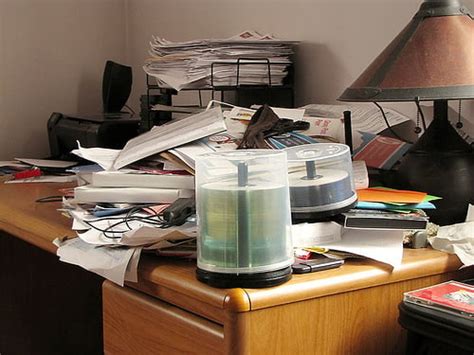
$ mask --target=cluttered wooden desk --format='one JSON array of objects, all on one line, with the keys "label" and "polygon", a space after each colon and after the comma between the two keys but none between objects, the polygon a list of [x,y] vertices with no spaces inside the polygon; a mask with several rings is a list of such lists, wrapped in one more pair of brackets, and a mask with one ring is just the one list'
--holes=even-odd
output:
[{"label": "cluttered wooden desk", "polygon": [[[294,275],[290,281],[280,286],[260,289],[223,289],[213,288],[198,281],[195,276],[195,262],[146,255],[140,261],[138,282],[119,287],[108,281],[102,283],[104,353],[221,353],[284,354],[295,353],[340,354],[344,353],[367,354],[402,353],[404,346],[405,333],[397,323],[398,307],[404,291],[463,277],[458,257],[427,248],[423,249],[404,249],[403,265],[393,271],[369,260],[350,261],[338,269],[303,275]],[[73,237],[74,233],[70,228],[71,221],[59,214],[60,202],[36,203],[37,198],[57,194],[60,184],[0,184],[0,222],[1,238],[20,238],[35,247],[55,254],[56,247],[51,242],[58,237]],[[16,280],[23,284],[27,280]],[[69,301],[58,299],[58,303]],[[19,263],[29,263],[27,259]],[[4,273],[14,272],[7,269]]]}]

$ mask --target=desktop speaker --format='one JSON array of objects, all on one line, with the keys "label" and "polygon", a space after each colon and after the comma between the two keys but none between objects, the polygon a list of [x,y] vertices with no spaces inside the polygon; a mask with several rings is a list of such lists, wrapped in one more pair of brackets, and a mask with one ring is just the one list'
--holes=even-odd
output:
[{"label": "desktop speaker", "polygon": [[103,108],[104,113],[116,113],[121,111],[130,96],[132,83],[132,71],[131,67],[119,64],[109,60],[106,63],[103,76],[102,90]]},{"label": "desktop speaker", "polygon": [[130,96],[132,83],[132,71],[131,67],[119,64],[109,60],[106,63],[103,75],[102,88],[103,112],[97,113],[83,113],[65,114],[54,111],[47,124],[51,157],[59,159],[76,159],[69,153],[76,148],[78,140],[82,147],[95,147],[120,149],[132,138],[139,134],[140,119],[130,113],[121,111]]}]

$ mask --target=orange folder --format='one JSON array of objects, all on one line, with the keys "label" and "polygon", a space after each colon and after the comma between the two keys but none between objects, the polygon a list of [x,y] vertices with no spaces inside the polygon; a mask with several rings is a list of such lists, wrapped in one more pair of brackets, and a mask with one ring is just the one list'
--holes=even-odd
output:
[{"label": "orange folder", "polygon": [[367,188],[357,190],[358,201],[376,202],[391,203],[414,203],[414,204],[423,202],[428,193],[406,190],[398,190],[379,188]]}]

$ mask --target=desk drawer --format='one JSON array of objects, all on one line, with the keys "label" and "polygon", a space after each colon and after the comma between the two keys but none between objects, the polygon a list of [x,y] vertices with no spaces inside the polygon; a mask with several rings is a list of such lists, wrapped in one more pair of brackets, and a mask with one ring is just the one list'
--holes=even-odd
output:
[{"label": "desk drawer", "polygon": [[217,324],[187,312],[181,309],[128,288],[122,288],[110,282],[105,281],[103,287],[104,350],[106,354],[166,354],[181,353],[211,354],[224,352],[224,342],[223,327]]}]

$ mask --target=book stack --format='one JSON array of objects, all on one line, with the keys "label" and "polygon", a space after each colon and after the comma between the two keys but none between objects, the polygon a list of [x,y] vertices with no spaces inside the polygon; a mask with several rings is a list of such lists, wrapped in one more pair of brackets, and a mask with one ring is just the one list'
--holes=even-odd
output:
[{"label": "book stack", "polygon": [[339,223],[346,228],[379,229],[388,230],[392,229],[407,230],[423,230],[427,228],[429,219],[422,209],[430,209],[435,207],[430,201],[439,198],[422,192],[390,189],[382,187],[378,188],[357,189],[358,201],[356,208],[335,217],[335,221]]},{"label": "book stack", "polygon": [[152,174],[141,171],[128,169],[117,171],[102,171],[92,173],[92,179],[91,184],[77,187],[74,190],[74,197],[77,203],[171,203],[180,198],[188,198],[194,196],[194,176],[190,175],[164,174]]}]

